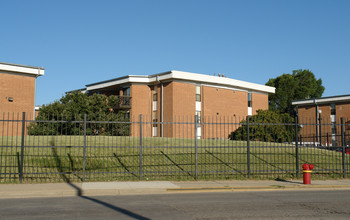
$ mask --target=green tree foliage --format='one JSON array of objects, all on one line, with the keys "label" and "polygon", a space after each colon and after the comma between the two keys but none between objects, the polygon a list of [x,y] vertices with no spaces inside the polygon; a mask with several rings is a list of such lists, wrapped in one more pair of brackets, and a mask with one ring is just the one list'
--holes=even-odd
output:
[{"label": "green tree foliage", "polygon": [[295,100],[305,99],[312,98],[320,98],[322,95],[325,89],[322,85],[322,79],[316,79],[314,74],[309,70],[303,70],[294,70],[292,74],[283,74],[275,78],[269,80],[266,85],[275,87],[276,89],[275,94],[269,94],[270,110],[277,110],[283,113],[288,113],[292,115],[295,113],[294,106],[292,106],[292,101]]},{"label": "green tree foliage", "polygon": [[[67,94],[59,100],[47,105],[42,106],[38,116],[37,115],[36,121],[31,123],[28,128],[28,133],[32,135],[56,135],[60,134],[69,135],[81,135],[84,131],[84,125],[83,122],[85,113],[87,116],[86,134],[91,135],[129,135],[129,129],[130,127],[128,123],[129,119],[125,117],[125,112],[121,111],[115,112],[114,107],[117,106],[119,101],[118,96],[108,96],[94,94],[90,96],[77,91]],[[102,122],[109,122],[107,123],[100,123]]]},{"label": "green tree foliage", "polygon": [[230,134],[230,139],[235,140],[247,140],[249,130],[249,136],[250,140],[254,141],[275,142],[292,142],[295,137],[295,132],[294,119],[289,114],[285,113],[280,113],[275,111],[267,110],[258,110],[256,115],[249,117],[249,129],[248,128],[247,120],[243,120],[240,122],[241,126],[235,131]]}]

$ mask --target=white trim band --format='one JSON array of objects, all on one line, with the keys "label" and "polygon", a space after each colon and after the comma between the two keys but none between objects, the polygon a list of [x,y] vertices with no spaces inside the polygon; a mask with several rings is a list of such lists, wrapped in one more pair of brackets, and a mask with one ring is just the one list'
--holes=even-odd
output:
[{"label": "white trim band", "polygon": [[302,100],[298,101],[294,101],[293,100],[292,105],[306,105],[317,104],[330,103],[335,102],[350,101],[350,96],[341,96],[337,97],[329,97],[314,99]]},{"label": "white trim band", "polygon": [[160,81],[165,81],[174,80],[194,82],[199,83],[197,82],[204,83],[213,85],[222,86],[233,87],[239,89],[256,91],[264,93],[275,93],[275,88],[273,87],[258,84],[237,80],[224,77],[220,77],[201,74],[193,73],[178,71],[170,71],[167,72],[149,76],[140,76],[130,75],[112,80],[86,85],[86,90],[94,90],[127,83],[144,83],[149,84],[156,83]]},{"label": "white trim band", "polygon": [[44,75],[44,68],[40,67],[25,66],[13,64],[4,63],[0,63],[0,71],[4,71],[21,73],[33,75],[40,76]]}]

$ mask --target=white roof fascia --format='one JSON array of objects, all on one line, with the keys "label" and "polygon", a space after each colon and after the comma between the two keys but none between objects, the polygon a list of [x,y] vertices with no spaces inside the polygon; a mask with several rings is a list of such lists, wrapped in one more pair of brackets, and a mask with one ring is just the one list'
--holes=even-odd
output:
[{"label": "white roof fascia", "polygon": [[21,73],[33,75],[39,76],[43,76],[44,74],[44,68],[40,67],[25,66],[13,64],[4,63],[0,63],[0,70],[5,71]]},{"label": "white roof fascia", "polygon": [[[225,89],[235,91],[248,92],[250,91],[246,90],[238,88],[229,87],[225,86],[221,86],[210,84],[200,84],[203,86],[211,87],[221,89]],[[267,93],[262,93],[265,94]]]},{"label": "white roof fascia", "polygon": [[210,83],[224,85],[233,87],[237,87],[245,89],[258,91],[268,93],[275,93],[275,88],[273,87],[258,84],[242,81],[224,77],[213,76],[194,73],[191,73],[179,71],[171,71],[172,75],[172,78],[186,80],[196,81]]},{"label": "white roof fascia", "polygon": [[301,105],[318,104],[329,103],[333,102],[350,101],[350,96],[345,96],[341,97],[332,97],[317,99],[302,100],[298,101],[294,101],[293,100],[292,105]]},{"label": "white roof fascia", "polygon": [[314,100],[302,100],[300,101],[292,101],[292,105],[301,105],[314,104],[315,103]]},{"label": "white roof fascia", "polygon": [[149,83],[150,81],[151,80],[147,77],[149,76],[137,76],[129,75],[125,77],[125,78],[113,80],[105,82],[103,82],[91,85],[87,85],[86,89],[87,91],[92,90],[94,90],[108,87],[112,86],[117,85],[128,83]]},{"label": "white roof fascia", "polygon": [[213,84],[224,86],[233,87],[237,89],[250,90],[256,91],[264,93],[275,93],[275,88],[273,87],[258,84],[222,77],[213,76],[187,72],[177,71],[172,70],[172,71],[167,72],[150,76],[145,76],[129,75],[125,77],[113,80],[87,85],[86,88],[88,90],[94,90],[108,87],[121,84],[130,83],[154,83],[158,81],[162,81],[171,80],[175,79],[183,81],[188,81],[204,83]]}]

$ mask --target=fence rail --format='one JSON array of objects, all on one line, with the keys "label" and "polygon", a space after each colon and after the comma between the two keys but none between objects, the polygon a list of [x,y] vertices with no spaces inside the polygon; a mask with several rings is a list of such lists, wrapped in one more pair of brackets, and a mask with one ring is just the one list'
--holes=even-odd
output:
[{"label": "fence rail", "polygon": [[[325,176],[345,177],[350,174],[349,130],[345,129],[345,124],[342,119],[341,124],[300,124],[296,118],[295,122],[281,123],[256,123],[248,118],[244,120],[228,118],[211,118],[181,117],[162,122],[155,122],[143,116],[127,121],[100,121],[96,119],[92,119],[85,115],[74,120],[34,120],[24,114],[0,118],[0,183],[33,182],[62,182],[148,180],[184,180],[217,179],[272,178],[300,177],[301,164],[312,163],[316,166],[312,175]],[[311,134],[314,126],[322,126],[323,131],[330,131],[332,126],[336,126],[338,133],[328,134]],[[277,131],[290,132],[282,137],[265,137]],[[241,130],[241,136],[231,133]],[[160,128],[154,134],[154,127]],[[265,134],[260,134],[262,128]]]}]

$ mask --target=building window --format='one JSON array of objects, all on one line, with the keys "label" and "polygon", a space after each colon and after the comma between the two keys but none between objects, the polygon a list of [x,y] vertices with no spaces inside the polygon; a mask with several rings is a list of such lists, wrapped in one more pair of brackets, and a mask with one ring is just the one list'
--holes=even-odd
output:
[{"label": "building window", "polygon": [[153,116],[152,114],[153,118],[152,134],[155,138],[156,137],[158,132],[157,131],[157,121],[158,123],[157,116],[157,111],[153,111]]},{"label": "building window", "polygon": [[153,127],[156,127],[157,126],[156,122],[157,124],[157,112],[155,111],[153,111],[153,120],[154,124],[153,122]]},{"label": "building window", "polygon": [[336,135],[337,129],[335,125],[332,125],[332,134]]},{"label": "building window", "polygon": [[196,88],[196,100],[197,102],[201,102],[201,90],[199,85],[197,85]]},{"label": "building window", "polygon": [[123,96],[130,96],[130,87],[125,87],[127,88],[123,88],[122,92],[123,90]]},{"label": "building window", "polygon": [[250,92],[248,92],[248,116],[251,116],[253,112],[252,107],[252,93]]},{"label": "building window", "polygon": [[198,119],[197,123],[201,123],[201,111],[196,111],[196,115]]},{"label": "building window", "polygon": [[153,101],[158,101],[158,95],[157,90],[157,86],[154,86],[153,93]]},{"label": "building window", "polygon": [[331,110],[331,114],[330,116],[331,120],[331,124],[332,140],[332,146],[337,146],[337,133],[336,116],[336,106],[333,102],[330,106]]},{"label": "building window", "polygon": [[332,104],[331,104],[330,108],[331,106],[331,115],[336,115],[336,107],[334,103]]},{"label": "building window", "polygon": [[348,131],[350,130],[350,121],[346,121],[348,122],[345,122],[345,130]]},{"label": "building window", "polygon": [[157,86],[154,86],[152,93],[153,95],[153,105],[152,109],[153,109],[152,115],[153,123],[153,136],[157,136],[157,125],[158,127],[157,122],[158,122],[157,117],[157,113],[158,99]]},{"label": "building window", "polygon": [[252,107],[252,93],[249,92],[248,95],[248,107]]},{"label": "building window", "polygon": [[198,122],[197,127],[196,134],[198,139],[201,139],[201,87],[200,85],[196,85],[195,92],[196,96],[195,105],[196,103],[195,111],[196,109],[195,113],[198,119],[197,124]]}]

